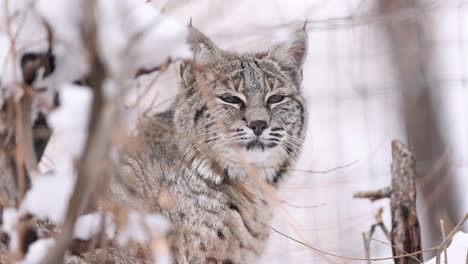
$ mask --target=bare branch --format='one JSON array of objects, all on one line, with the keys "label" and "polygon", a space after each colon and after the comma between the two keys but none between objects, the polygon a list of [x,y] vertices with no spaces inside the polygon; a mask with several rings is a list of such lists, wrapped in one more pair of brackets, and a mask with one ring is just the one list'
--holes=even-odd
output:
[{"label": "bare branch", "polygon": [[370,259],[370,253],[368,240],[365,232],[363,232],[362,235],[364,244],[365,254],[365,258],[367,258],[367,264],[370,264],[371,263],[369,257]]},{"label": "bare branch", "polygon": [[[391,246],[392,248],[396,247],[390,243],[377,239],[373,238],[372,240],[379,242],[383,244]],[[423,263],[422,261],[418,259],[414,256],[409,256],[413,259],[419,263]],[[408,252],[403,252],[406,254],[408,254]]]},{"label": "bare branch", "polygon": [[17,127],[18,131],[17,139],[18,143],[18,147],[23,148],[24,160],[26,170],[30,178],[36,177],[39,173],[37,157],[34,148],[34,140],[33,135],[31,115],[32,98],[26,94],[21,100],[21,110],[18,114],[22,117],[17,119],[21,122],[19,125],[21,127]]},{"label": "bare branch", "polygon": [[[391,166],[392,180],[392,186],[375,191],[354,193],[354,198],[368,198],[372,201],[383,198],[391,198],[390,202],[392,219],[392,230],[390,236],[390,240],[395,247],[392,249],[394,256],[398,256],[408,252],[418,252],[422,249],[419,222],[416,211],[416,190],[415,181],[416,177],[415,162],[413,155],[405,145],[400,140],[392,140],[392,162]],[[402,258],[395,261],[396,264],[409,264],[416,263],[414,258]],[[377,225],[381,226],[388,237],[388,231],[382,223],[381,216],[377,216]],[[418,261],[422,261],[422,254],[416,254],[415,256]],[[373,225],[368,240],[370,241],[373,229],[376,225]]]},{"label": "bare branch", "polygon": [[355,160],[347,164],[342,165],[332,168],[325,170],[319,171],[321,170],[310,170],[300,169],[290,168],[291,171],[295,171],[308,173],[317,174],[325,174],[341,169],[352,166],[353,165],[360,161],[359,160]]},{"label": "bare branch", "polygon": [[[365,242],[365,250],[366,258],[370,258],[370,249],[371,241],[376,239],[373,238],[376,226],[381,228],[388,240],[391,240],[390,234],[384,223],[382,218],[383,208],[379,208],[375,216],[376,223],[372,225],[369,231],[367,237],[365,233],[363,233],[363,238]],[[403,253],[408,254],[408,251]],[[411,257],[417,260],[416,258],[412,256]],[[370,260],[368,260],[368,263],[370,263]],[[421,261],[418,260],[420,263]]]},{"label": "bare branch", "polygon": [[[440,220],[441,228],[442,238],[445,239],[446,237],[444,223],[443,219]],[[444,249],[444,264],[448,264],[448,260],[447,251],[448,250]]]},{"label": "bare branch", "polygon": [[104,66],[98,55],[97,42],[97,30],[95,20],[95,6],[96,2],[92,0],[88,0],[83,3],[84,19],[82,33],[82,38],[88,53],[89,62],[92,67],[90,70],[89,83],[94,93],[90,114],[88,132],[88,136],[82,157],[77,167],[78,171],[78,178],[70,201],[62,231],[57,240],[56,246],[49,251],[42,263],[62,263],[65,252],[71,244],[73,232],[78,217],[88,204],[96,182],[100,176],[101,167],[95,164],[101,164],[107,153],[109,143],[108,130],[112,121],[109,115],[111,111],[106,111],[106,104],[102,89],[102,85],[106,75]]},{"label": "bare branch", "polygon": [[378,261],[389,260],[393,259],[396,260],[408,257],[412,257],[412,256],[416,257],[421,254],[427,252],[435,251],[442,252],[447,246],[451,241],[453,237],[463,226],[468,219],[468,212],[464,217],[455,227],[439,246],[433,247],[415,252],[410,253],[406,253],[392,257],[376,258],[349,257],[337,255],[320,249],[316,247],[310,245],[304,242],[294,238],[270,226],[267,226],[276,233],[289,239],[301,245],[325,255],[331,256],[337,258],[349,260],[364,261]]},{"label": "bare branch", "polygon": [[436,264],[440,264],[440,256],[441,252],[447,249],[447,247],[452,240],[453,236],[460,230],[468,219],[468,213],[466,213],[463,218],[453,229],[438,247],[437,246]]},{"label": "bare branch", "polygon": [[166,61],[163,63],[154,67],[150,68],[149,69],[145,68],[138,69],[135,75],[135,78],[137,78],[143,75],[152,73],[158,71],[165,71],[169,65],[173,62],[171,58],[172,57],[168,57]]},{"label": "bare branch", "polygon": [[316,247],[310,245],[306,243],[292,237],[270,226],[267,226],[276,233],[289,239],[308,248],[318,252],[324,255],[330,256],[341,259],[360,261],[368,261],[366,260],[375,261],[381,261],[385,260],[398,259],[414,256],[416,256],[422,253],[427,252],[438,250],[438,247],[433,247],[423,250],[416,252],[405,254],[403,254],[391,257],[375,258],[350,257],[342,256],[322,250]]},{"label": "bare branch", "polygon": [[[393,191],[390,202],[392,218],[391,242],[396,247],[393,249],[394,255],[399,255],[405,252],[416,252],[421,250],[422,246],[419,222],[416,210],[416,186],[415,182],[416,178],[415,160],[410,150],[399,140],[392,140],[392,162],[391,166],[392,178],[392,185]],[[416,263],[412,258],[405,258],[394,263],[399,264],[409,264]],[[416,255],[419,260],[423,260],[422,254]]]},{"label": "bare branch", "polygon": [[372,200],[370,201],[375,201],[384,198],[390,198],[390,197],[392,193],[392,188],[390,187],[386,187],[375,191],[370,191],[358,192],[353,195],[353,198],[366,198]]}]

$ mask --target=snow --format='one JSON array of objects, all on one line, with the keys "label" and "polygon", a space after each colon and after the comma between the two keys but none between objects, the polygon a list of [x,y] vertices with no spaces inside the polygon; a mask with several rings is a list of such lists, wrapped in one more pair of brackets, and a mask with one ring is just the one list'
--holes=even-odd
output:
[{"label": "snow", "polygon": [[[96,213],[84,215],[79,217],[76,224],[73,237],[77,239],[88,240],[98,235],[101,229],[101,225],[105,227],[106,234],[108,238],[113,238],[115,231],[115,224],[111,220],[110,215],[104,215],[100,212],[94,212]],[[106,221],[104,225],[102,225],[102,220]]]},{"label": "snow", "polygon": [[[5,99],[11,95],[11,86],[7,86],[7,84],[11,84],[14,79],[14,74],[13,66],[10,53],[10,45],[9,40],[5,32],[0,32],[0,106],[1,108],[5,100]],[[16,67],[16,76],[21,76],[20,74],[19,67]]]},{"label": "snow", "polygon": [[145,67],[150,68],[160,64],[166,60],[168,56],[182,59],[191,57],[191,52],[185,41],[187,34],[186,28],[181,25],[171,17],[164,15],[143,0],[132,0],[122,1],[102,0],[98,2],[99,24],[102,29],[99,34],[101,54],[104,54],[104,59],[111,68],[111,72],[115,74],[127,74],[134,75],[137,69]]},{"label": "snow", "polygon": [[[35,52],[45,50],[46,46],[45,37],[45,28],[43,27],[39,17],[32,11],[33,1],[29,0],[9,0],[8,12],[10,19],[9,27],[15,38],[16,58],[15,63],[13,63],[12,56],[12,49],[10,45],[10,39],[7,32],[7,20],[5,18],[5,8],[3,1],[0,7],[0,88],[0,107],[5,98],[11,95],[13,83],[22,76],[20,68],[20,59],[23,54],[29,52]],[[14,92],[20,92],[22,89],[15,89]],[[15,95],[21,97],[22,93]]]},{"label": "snow", "polygon": [[124,244],[128,241],[131,240],[139,242],[148,242],[154,238],[162,235],[169,230],[170,225],[168,221],[163,216],[156,214],[143,214],[139,212],[133,210],[128,213],[127,225],[126,225],[119,229],[118,235],[117,239],[120,244]]},{"label": "snow", "polygon": [[[128,241],[148,242],[163,235],[168,231],[170,226],[166,218],[158,214],[146,214],[134,210],[130,210],[124,225],[120,226],[117,232],[117,238],[119,243],[124,244]],[[75,228],[73,237],[82,240],[88,240],[99,234],[101,227],[104,227],[106,234],[109,239],[114,239],[116,232],[116,226],[111,216],[111,215],[100,212],[96,212],[94,213],[80,216],[77,221]],[[102,225],[102,220],[106,221],[104,225]]]},{"label": "snow", "polygon": [[54,246],[55,242],[55,240],[51,238],[46,238],[44,239],[40,239],[36,241],[32,244],[30,245],[27,253],[23,260],[18,263],[21,264],[37,264],[41,263],[41,261],[46,255],[49,249],[50,249]]},{"label": "snow", "polygon": [[75,226],[73,237],[79,239],[84,240],[88,240],[99,233],[102,218],[102,214],[98,212],[97,213],[85,215],[79,217]]},{"label": "snow", "polygon": [[[51,26],[54,32],[54,50],[57,66],[48,85],[54,87],[60,87],[60,95],[61,107],[49,115],[49,120],[54,132],[56,152],[61,154],[54,158],[55,167],[52,175],[43,175],[32,180],[32,189],[27,192],[20,210],[42,217],[47,217],[56,223],[61,223],[67,210],[68,202],[74,186],[75,178],[74,161],[80,156],[85,142],[90,102],[92,95],[89,89],[73,85],[61,84],[82,77],[90,66],[86,64],[86,53],[82,48],[80,26],[82,20],[81,1],[69,0],[39,0],[36,4],[37,11]],[[99,0],[97,4],[96,15],[98,26],[98,43],[100,54],[113,76],[133,78],[134,72],[141,67],[153,67],[163,62],[170,56],[174,58],[191,58],[191,53],[185,42],[187,30],[173,19],[162,14],[144,1],[140,0],[115,1]],[[156,233],[155,224],[163,221],[154,215],[145,217],[134,212],[129,217],[131,223],[126,231],[136,230],[138,234],[134,236],[123,232],[122,241],[129,237],[145,241],[147,232],[136,224],[141,221],[150,228],[152,233]],[[84,239],[97,233],[99,220],[97,215],[89,215],[80,218],[76,236]],[[105,91],[108,96],[115,95],[116,84],[111,80],[106,80]]]},{"label": "snow", "polygon": [[161,264],[168,264],[172,263],[172,259],[170,253],[169,247],[166,241],[160,240],[155,240],[152,244],[152,250],[154,263]]},{"label": "snow", "polygon": [[42,217],[46,217],[56,223],[62,223],[68,207],[68,202],[72,193],[75,181],[74,162],[81,154],[85,142],[89,111],[92,95],[91,90],[85,87],[73,85],[65,85],[61,90],[60,98],[62,103],[58,109],[50,114],[49,122],[54,131],[57,147],[60,154],[55,161],[56,167],[53,175],[44,175],[32,179],[32,188],[26,193],[24,201],[21,206],[21,212],[27,212]]},{"label": "snow", "polygon": [[[454,236],[450,245],[447,250],[447,256],[448,263],[453,264],[465,264],[468,257],[468,233],[464,233],[463,231],[458,231]],[[436,264],[436,257],[424,263],[428,264]],[[444,260],[444,255],[442,252],[441,257],[441,263],[445,263]]]},{"label": "snow", "polygon": [[3,231],[7,233],[10,239],[10,243],[9,245],[12,250],[16,249],[18,245],[18,237],[16,228],[16,224],[18,219],[18,211],[14,208],[6,208],[3,210],[2,217],[3,224],[2,227]]},{"label": "snow", "polygon": [[41,217],[48,218],[55,223],[61,223],[63,220],[67,210],[69,201],[74,185],[74,180],[63,177],[45,176],[41,176],[34,180],[33,181],[33,188],[26,193],[25,199],[21,207],[22,211]]},{"label": "snow", "polygon": [[[114,76],[120,76],[133,77],[137,69],[144,67],[153,67],[164,62],[168,56],[182,59],[191,57],[191,51],[185,43],[187,32],[186,28],[170,17],[162,14],[144,0],[127,0],[123,1],[99,0],[96,7],[96,14],[98,29],[98,46],[100,55]],[[74,69],[78,66],[80,74],[87,69],[85,53],[81,41],[80,23],[83,18],[80,11],[82,1],[70,0],[39,0],[37,6],[38,11],[48,22],[52,27],[57,40],[54,46],[58,46],[61,68]]]},{"label": "snow", "polygon": [[[120,1],[106,0],[98,0],[96,11],[99,53],[113,77],[126,78],[132,80],[136,71],[142,68],[152,68],[166,61],[168,57],[175,59],[184,59],[191,58],[192,54],[185,40],[188,33],[187,29],[173,18],[162,14],[150,4],[143,0],[124,0]],[[83,45],[81,37],[81,26],[83,19],[81,5],[83,1],[69,0],[10,0],[11,27],[17,36],[16,43],[16,76],[21,77],[20,64],[20,59],[23,54],[30,52],[45,52],[48,46],[45,27],[42,18],[51,26],[53,33],[53,49],[56,65],[55,71],[52,75],[42,78],[38,76],[35,82],[35,87],[46,87],[53,91],[67,83],[83,78],[90,69],[87,58],[87,53]],[[0,106],[8,95],[14,80],[14,72],[10,54],[9,40],[5,30],[5,22],[3,18],[0,22],[0,84],[2,88],[0,92]],[[47,102],[52,101],[54,93],[47,93]],[[4,12],[2,4],[0,12]]]},{"label": "snow", "polygon": [[36,8],[39,13],[44,17],[52,27],[54,33],[57,38],[67,43],[79,42],[80,36],[80,22],[82,19],[82,10],[81,5],[82,1],[58,0],[40,0],[36,2]]},{"label": "snow", "polygon": [[[88,119],[92,97],[92,91],[87,87],[68,84],[61,89],[60,98],[61,104],[60,108],[49,115],[49,122],[54,131],[58,135],[54,138],[60,140],[56,143],[61,147],[60,153],[63,160],[56,160],[56,162],[62,164],[57,168],[63,171],[71,171],[73,164],[72,165],[73,160],[81,155],[87,134],[86,132],[88,128]],[[67,163],[65,166],[62,162]]]}]

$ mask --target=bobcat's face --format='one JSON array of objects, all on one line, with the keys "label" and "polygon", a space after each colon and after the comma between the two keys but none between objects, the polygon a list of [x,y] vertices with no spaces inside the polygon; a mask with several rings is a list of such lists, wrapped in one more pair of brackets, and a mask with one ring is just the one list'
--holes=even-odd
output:
[{"label": "bobcat's face", "polygon": [[291,43],[284,43],[265,53],[240,55],[224,52],[215,47],[213,43],[199,32],[192,28],[190,43],[195,52],[195,61],[203,67],[195,71],[193,66],[186,66],[182,69],[183,83],[186,90],[181,96],[176,114],[176,121],[179,131],[183,131],[191,142],[187,152],[192,158],[202,157],[212,160],[232,177],[242,177],[246,174],[242,168],[246,161],[254,166],[270,181],[276,181],[280,171],[284,171],[297,157],[302,145],[306,123],[305,101],[301,93],[300,84],[302,80],[302,64],[306,50],[306,38],[305,31],[296,32]]},{"label": "bobcat's face", "polygon": [[277,162],[286,160],[290,156],[296,156],[302,142],[302,134],[305,120],[304,105],[304,100],[298,87],[282,72],[277,63],[261,56],[255,57],[244,56],[224,64],[215,65],[213,70],[218,72],[217,76],[229,76],[224,79],[216,79],[210,88],[213,92],[214,101],[210,111],[213,118],[204,121],[221,123],[206,130],[215,134],[220,125],[225,127],[225,131],[220,130],[219,137],[211,140],[218,143],[213,145],[216,152],[226,153],[233,159],[241,154],[249,162],[260,165],[273,157]]}]

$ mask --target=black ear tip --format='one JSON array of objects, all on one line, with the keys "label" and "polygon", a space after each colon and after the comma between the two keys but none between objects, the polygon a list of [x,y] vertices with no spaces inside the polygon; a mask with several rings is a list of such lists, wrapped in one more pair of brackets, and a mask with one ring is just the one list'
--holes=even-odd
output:
[{"label": "black ear tip", "polygon": [[192,17],[190,17],[188,27],[190,28],[194,27],[192,25]]}]

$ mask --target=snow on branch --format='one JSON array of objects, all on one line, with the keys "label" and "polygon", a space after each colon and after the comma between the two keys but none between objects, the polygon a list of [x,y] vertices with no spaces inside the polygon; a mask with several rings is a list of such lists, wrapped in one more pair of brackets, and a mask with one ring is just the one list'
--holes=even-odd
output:
[{"label": "snow on branch", "polygon": [[[54,263],[70,253],[70,246],[73,240],[90,241],[103,234],[106,240],[116,240],[120,245],[132,241],[150,244],[153,251],[153,258],[161,264],[170,261],[167,252],[161,256],[156,249],[164,251],[164,244],[161,239],[170,228],[164,217],[156,214],[148,214],[132,208],[126,208],[126,221],[122,224],[117,215],[94,204],[94,211],[88,211],[96,193],[102,193],[114,168],[112,157],[120,142],[113,141],[124,129],[125,112],[123,102],[127,92],[133,87],[135,76],[147,69],[157,69],[169,61],[192,58],[192,54],[185,42],[188,33],[186,27],[170,17],[163,14],[143,0],[110,1],[106,0],[3,0],[0,10],[3,17],[0,22],[0,120],[0,142],[10,142],[16,156],[2,148],[0,152],[0,159],[6,158],[6,162],[0,162],[0,169],[30,184],[25,188],[24,199],[18,199],[15,208],[0,201],[0,208],[3,213],[1,230],[9,237],[6,253],[0,246],[0,257],[20,263]],[[27,168],[25,175],[14,175],[26,165],[23,158],[42,152],[20,142],[32,142],[37,137],[32,127],[40,117],[45,126],[53,131],[54,146],[59,154],[54,161],[55,167],[50,171],[32,175]],[[12,126],[17,118],[31,116],[30,123],[18,129]],[[24,108],[15,107],[28,102]],[[23,195],[21,190],[11,190],[17,193]],[[12,169],[1,166],[17,166]]]}]

